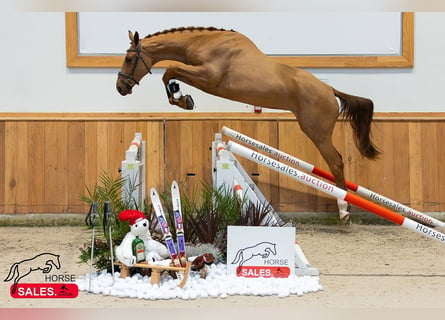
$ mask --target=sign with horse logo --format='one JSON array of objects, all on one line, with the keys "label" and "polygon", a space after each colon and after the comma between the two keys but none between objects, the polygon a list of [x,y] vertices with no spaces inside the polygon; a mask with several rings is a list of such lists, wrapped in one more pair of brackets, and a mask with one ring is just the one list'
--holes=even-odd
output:
[{"label": "sign with horse logo", "polygon": [[[75,282],[75,276],[66,274],[50,274],[54,269],[61,270],[60,255],[46,252],[24,260],[12,264],[8,274],[4,280],[4,282],[13,282],[10,288],[10,295],[14,298],[75,298],[78,294],[78,288],[76,284],[67,282]],[[20,280],[28,276],[33,272],[40,273],[44,275],[45,282],[52,282],[56,281],[61,283],[19,283]]]},{"label": "sign with horse logo", "polygon": [[279,278],[286,278],[294,274],[295,268],[295,227],[257,227],[235,226],[228,226],[228,233],[227,256],[227,271],[228,275],[235,275],[239,277],[247,277],[252,278],[259,277],[268,278],[272,277]]}]

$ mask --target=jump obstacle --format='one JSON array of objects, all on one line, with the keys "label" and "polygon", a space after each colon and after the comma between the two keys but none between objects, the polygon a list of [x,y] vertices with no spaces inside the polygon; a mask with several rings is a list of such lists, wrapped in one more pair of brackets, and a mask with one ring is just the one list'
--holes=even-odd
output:
[{"label": "jump obstacle", "polygon": [[[222,134],[237,140],[256,149],[260,150],[288,163],[309,172],[333,182],[335,182],[335,179],[332,174],[322,169],[277,149],[225,126],[222,129]],[[347,188],[366,198],[379,203],[393,210],[432,226],[445,228],[445,223],[441,221],[400,203],[347,180],[346,181]]]},{"label": "jump obstacle", "polygon": [[[256,186],[254,182],[235,157],[231,152],[227,151],[225,145],[222,141],[222,135],[218,132],[212,144],[212,150],[217,151],[212,153],[212,167],[214,187],[217,188],[223,185],[229,185],[233,186],[235,195],[239,198],[244,205],[247,205],[246,198],[250,200],[251,202],[260,206],[264,206],[267,202],[266,198]],[[126,152],[126,159],[122,161],[121,174],[125,180],[122,195],[125,200],[130,196],[139,204],[144,202],[144,198],[146,186],[145,181],[145,141],[142,141],[142,133],[135,133],[135,136]],[[296,265],[295,274],[302,276],[319,276],[319,270],[310,264],[299,243],[295,242],[295,261]],[[270,207],[267,222],[273,225],[280,225],[284,224],[279,215]],[[156,276],[151,280],[155,283],[159,282],[157,274],[162,267],[154,267],[150,265],[141,264],[137,266],[154,270]],[[128,276],[128,269],[124,268],[121,278]],[[184,279],[179,286],[182,287],[186,281]],[[114,263],[121,266],[123,265],[118,262]],[[189,266],[186,272],[188,274]]]},{"label": "jump obstacle", "polygon": [[121,175],[124,180],[124,185],[122,189],[122,198],[126,201],[134,201],[137,206],[142,210],[144,204],[146,195],[145,170],[145,141],[142,140],[142,133],[136,133],[129,147],[126,152],[125,158],[122,162],[121,169]]},{"label": "jump obstacle", "polygon": [[[212,159],[213,187],[217,190],[224,186],[236,189],[235,194],[239,199],[245,197],[253,203],[258,205],[261,209],[267,203],[267,199],[255,184],[246,171],[237,160],[231,152],[227,152],[225,145],[222,140],[221,133],[215,134],[215,139],[212,143],[212,150],[216,150],[212,154]],[[271,207],[267,217],[269,225],[277,225],[284,224],[279,215],[275,211]],[[247,201],[242,201],[244,206],[248,205]]]},{"label": "jump obstacle", "polygon": [[381,206],[335,186],[285,164],[230,140],[227,145],[227,150],[266,167],[279,173],[283,174],[303,183],[304,184],[327,194],[338,199],[346,201],[394,223],[402,226],[410,230],[418,233],[428,238],[438,241],[445,245],[445,234],[431,228]]},{"label": "jump obstacle", "polygon": [[[268,203],[265,197],[233,154],[227,149],[225,144],[222,140],[222,135],[216,132],[215,139],[212,143],[212,159],[213,187],[217,190],[222,187],[232,188],[234,194],[240,201],[244,205],[243,210],[249,203],[249,201],[261,209]],[[311,265],[298,242],[295,242],[295,274],[301,276],[319,276],[319,270]],[[285,224],[271,206],[270,207],[263,223],[273,226],[277,226]]]}]

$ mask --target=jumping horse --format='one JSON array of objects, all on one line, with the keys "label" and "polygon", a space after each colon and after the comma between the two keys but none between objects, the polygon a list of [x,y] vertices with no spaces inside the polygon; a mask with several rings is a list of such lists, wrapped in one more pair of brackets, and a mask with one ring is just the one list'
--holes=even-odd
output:
[{"label": "jumping horse", "polygon": [[[132,93],[132,89],[151,69],[156,63],[166,60],[171,61],[162,77],[170,104],[189,110],[194,108],[193,99],[188,95],[182,95],[177,80],[188,84],[210,94],[251,105],[291,111],[297,119],[302,130],[315,145],[328,165],[338,187],[346,190],[342,157],[332,144],[332,132],[340,114],[349,121],[354,133],[354,141],[361,155],[369,159],[375,159],[380,153],[371,140],[371,125],[373,114],[373,104],[372,100],[343,93],[326,84],[307,71],[278,62],[261,52],[251,40],[242,34],[234,31],[214,28],[188,27],[171,29],[149,35],[140,40],[138,32],[128,32],[131,43],[118,76],[116,86],[119,93],[124,96]],[[337,199],[340,219],[344,221],[349,217],[349,206],[345,201]],[[336,96],[341,101],[339,106]]]}]

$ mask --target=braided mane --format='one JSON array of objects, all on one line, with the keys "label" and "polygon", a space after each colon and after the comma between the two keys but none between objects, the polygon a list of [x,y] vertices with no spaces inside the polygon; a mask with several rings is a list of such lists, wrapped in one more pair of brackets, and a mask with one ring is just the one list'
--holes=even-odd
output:
[{"label": "braided mane", "polygon": [[236,32],[236,31],[232,29],[228,30],[222,28],[210,27],[198,27],[191,26],[187,27],[180,27],[168,29],[151,34],[148,35],[144,38],[149,38],[165,34],[180,32],[189,31],[193,32],[198,31],[225,31]]}]

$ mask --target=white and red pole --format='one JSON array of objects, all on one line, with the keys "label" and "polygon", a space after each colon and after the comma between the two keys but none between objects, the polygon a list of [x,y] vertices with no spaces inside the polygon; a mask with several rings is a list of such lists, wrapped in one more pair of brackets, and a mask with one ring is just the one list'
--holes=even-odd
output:
[{"label": "white and red pole", "polygon": [[286,175],[292,178],[329,195],[348,202],[377,215],[383,218],[417,233],[445,244],[445,234],[423,225],[379,205],[364,199],[354,194],[350,193],[327,182],[321,180],[309,174],[289,166],[258,152],[231,141],[229,141],[226,149],[245,158],[267,167],[282,174]]},{"label": "white and red pole", "polygon": [[[304,170],[331,181],[335,183],[335,179],[332,174],[324,170],[268,145],[263,143],[243,134],[224,126],[222,129],[222,133],[243,143],[269,154],[279,159],[287,162]],[[392,209],[397,212],[400,212],[409,217],[417,219],[429,225],[445,228],[445,223],[435,218],[429,216],[425,214],[370,190],[359,185],[346,180],[346,184],[348,189],[353,191],[368,199],[372,200]]]},{"label": "white and red pole", "polygon": [[127,151],[126,152],[126,160],[129,161],[136,161],[137,154],[140,147],[141,147],[142,141],[142,134],[138,133],[136,133],[134,138],[131,143]]},{"label": "white and red pole", "polygon": [[238,181],[234,179],[234,185],[233,189],[236,196],[239,202],[242,203],[243,201],[243,191],[242,187],[238,182]]}]

